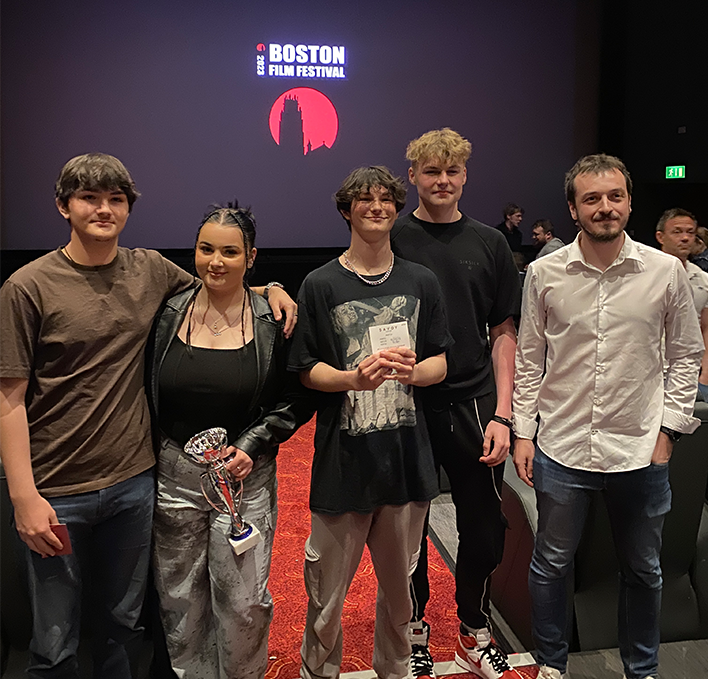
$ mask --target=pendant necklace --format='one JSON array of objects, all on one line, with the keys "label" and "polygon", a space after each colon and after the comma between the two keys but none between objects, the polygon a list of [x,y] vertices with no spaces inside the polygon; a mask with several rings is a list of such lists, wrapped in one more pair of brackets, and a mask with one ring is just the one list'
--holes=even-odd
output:
[{"label": "pendant necklace", "polygon": [[[245,308],[247,292],[244,290],[241,312],[240,317],[229,323],[226,313],[217,318],[212,325],[207,324],[206,320],[206,316],[210,308],[210,299],[207,300],[207,305],[202,318],[202,325],[207,328],[214,337],[218,337],[231,328],[240,320],[241,322],[241,333],[243,343],[245,347]],[[217,326],[222,319],[226,321],[226,325],[219,330]]]}]

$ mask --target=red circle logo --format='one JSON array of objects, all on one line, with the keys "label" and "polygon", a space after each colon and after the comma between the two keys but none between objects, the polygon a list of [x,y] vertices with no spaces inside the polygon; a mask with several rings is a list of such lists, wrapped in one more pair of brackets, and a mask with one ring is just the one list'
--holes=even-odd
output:
[{"label": "red circle logo", "polygon": [[258,44],[257,44],[256,48],[258,52],[264,52],[266,48],[265,49],[265,44],[261,43],[260,43]]},{"label": "red circle logo", "polygon": [[304,156],[321,147],[331,148],[336,139],[338,131],[338,117],[334,105],[324,94],[315,89],[307,87],[298,87],[286,91],[277,98],[270,111],[269,124],[271,135],[277,144],[299,154],[299,148]]}]

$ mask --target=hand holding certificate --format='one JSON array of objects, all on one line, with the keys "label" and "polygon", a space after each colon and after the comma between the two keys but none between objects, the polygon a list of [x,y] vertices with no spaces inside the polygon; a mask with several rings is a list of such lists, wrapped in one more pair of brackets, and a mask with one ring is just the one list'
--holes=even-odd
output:
[{"label": "hand holding certificate", "polygon": [[368,329],[373,355],[377,354],[382,361],[382,366],[389,370],[383,374],[382,380],[396,380],[407,385],[411,380],[416,361],[416,353],[410,348],[411,344],[407,322],[403,321],[394,323],[371,326]]}]

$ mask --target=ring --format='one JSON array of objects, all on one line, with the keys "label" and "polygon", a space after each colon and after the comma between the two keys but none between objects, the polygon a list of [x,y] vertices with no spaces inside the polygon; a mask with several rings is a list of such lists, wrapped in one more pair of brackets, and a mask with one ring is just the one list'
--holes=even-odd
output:
[{"label": "ring", "polygon": [[239,474],[241,472],[241,468],[242,467],[238,466],[237,465],[236,470]]}]

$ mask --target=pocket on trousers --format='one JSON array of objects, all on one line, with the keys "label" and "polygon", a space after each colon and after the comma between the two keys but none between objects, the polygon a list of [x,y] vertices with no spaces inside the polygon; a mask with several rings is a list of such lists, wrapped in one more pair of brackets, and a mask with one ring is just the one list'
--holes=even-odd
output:
[{"label": "pocket on trousers", "polygon": [[306,590],[313,605],[318,609],[322,609],[321,596],[321,566],[320,555],[310,546],[310,538],[308,537],[305,546],[305,552],[304,575]]},{"label": "pocket on trousers", "polygon": [[668,514],[671,508],[672,498],[672,493],[669,481],[669,463],[655,463],[651,462],[649,470],[650,473],[648,478],[645,477],[646,505],[646,512],[648,517],[652,518]]}]

